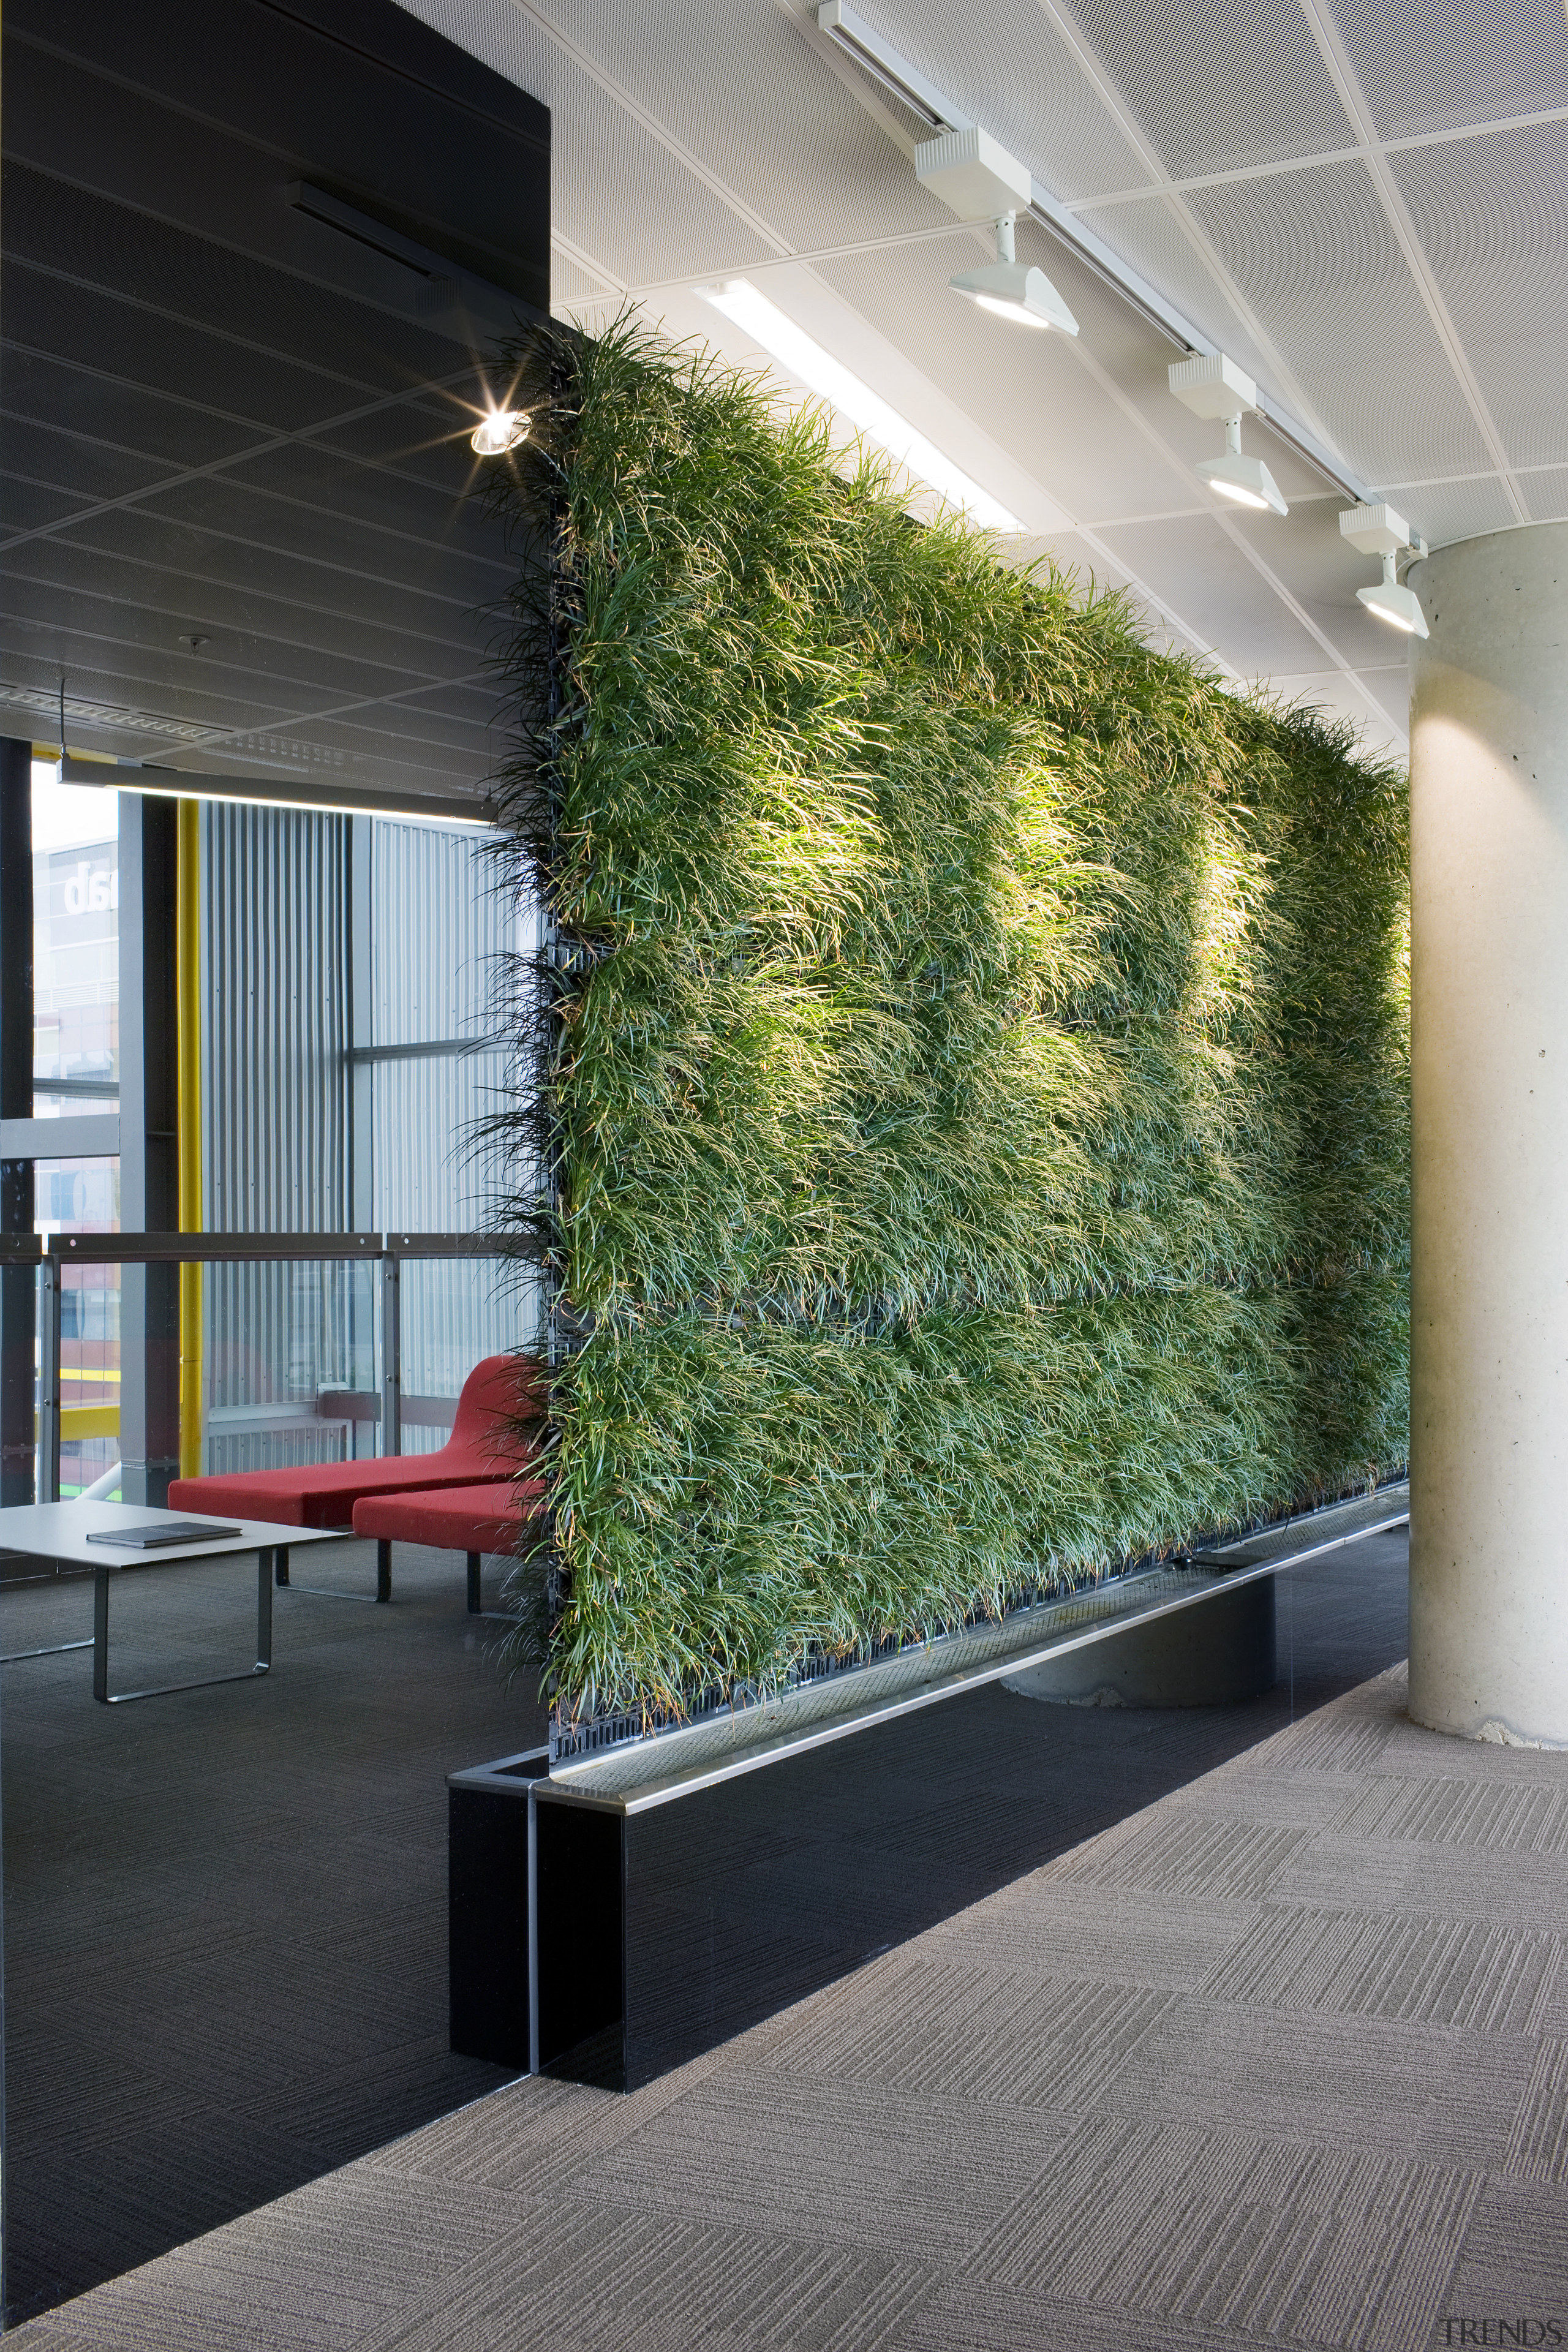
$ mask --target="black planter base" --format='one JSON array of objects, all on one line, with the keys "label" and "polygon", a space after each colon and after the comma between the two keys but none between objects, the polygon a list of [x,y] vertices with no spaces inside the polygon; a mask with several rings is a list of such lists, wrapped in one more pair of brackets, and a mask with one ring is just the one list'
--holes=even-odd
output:
[{"label": "black planter base", "polygon": [[[1230,1547],[1212,1571],[1205,1559],[963,1634],[825,1690],[806,1689],[773,1707],[551,1766],[543,1749],[451,1776],[451,2017],[454,2051],[629,2091],[761,2021],[1030,1871],[1273,1727],[1244,1702],[1272,1681],[1275,1575],[1404,1522],[1408,1499],[1397,1489],[1324,1511]],[[1035,1669],[1067,1667],[1075,1680],[1038,1696],[1090,1697],[1118,1680],[1117,1646],[1133,1634],[1124,1706],[1190,1709],[1191,1739],[1118,1734],[1115,1708],[1039,1706],[1030,1690]]]}]

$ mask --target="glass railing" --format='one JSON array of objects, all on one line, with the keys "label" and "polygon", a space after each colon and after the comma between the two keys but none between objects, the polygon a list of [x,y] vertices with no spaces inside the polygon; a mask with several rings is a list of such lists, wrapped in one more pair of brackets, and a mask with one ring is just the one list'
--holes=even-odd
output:
[{"label": "glass railing", "polygon": [[530,1344],[538,1332],[538,1271],[515,1243],[476,1233],[169,1234],[89,1232],[0,1235],[0,1457],[7,1466],[6,1502],[90,1496],[155,1501],[170,1477],[431,1450],[447,1440],[465,1377],[481,1359]]}]

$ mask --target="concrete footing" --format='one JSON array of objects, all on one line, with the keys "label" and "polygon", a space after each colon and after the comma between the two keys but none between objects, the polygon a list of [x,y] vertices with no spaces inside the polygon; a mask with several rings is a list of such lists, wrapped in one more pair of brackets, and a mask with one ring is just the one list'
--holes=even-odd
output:
[{"label": "concrete footing", "polygon": [[1058,1704],[1160,1707],[1208,1706],[1237,1703],[1271,1687],[1276,1680],[1276,1579],[1257,1579],[1160,1618],[1096,1642],[1005,1680],[1004,1687],[1018,1695]]}]

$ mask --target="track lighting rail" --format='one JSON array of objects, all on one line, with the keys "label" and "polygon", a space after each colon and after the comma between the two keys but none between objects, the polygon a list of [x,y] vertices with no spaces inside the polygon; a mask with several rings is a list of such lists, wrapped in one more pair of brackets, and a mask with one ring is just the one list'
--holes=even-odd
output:
[{"label": "track lighting rail", "polygon": [[[1184,354],[1213,358],[1220,348],[1037,181],[1032,181],[1027,213]],[[816,13],[817,26],[858,66],[935,131],[967,131],[975,127],[971,119],[842,0],[822,0]],[[1375,493],[1302,425],[1262,391],[1257,393],[1257,414],[1271,431],[1328,482],[1362,506],[1375,503]]]}]

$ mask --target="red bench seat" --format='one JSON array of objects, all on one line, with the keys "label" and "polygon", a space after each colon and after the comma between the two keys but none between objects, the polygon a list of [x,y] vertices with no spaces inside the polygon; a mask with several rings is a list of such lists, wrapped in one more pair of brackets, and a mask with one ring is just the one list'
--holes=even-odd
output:
[{"label": "red bench seat", "polygon": [[167,1500],[172,1510],[222,1514],[315,1528],[350,1527],[356,1504],[367,1497],[497,1483],[519,1467],[530,1450],[515,1426],[517,1420],[544,1413],[544,1389],[539,1369],[516,1357],[500,1356],[482,1360],[464,1382],[448,1443],[427,1454],[390,1456],[289,1468],[214,1475],[172,1481]]},{"label": "red bench seat", "polygon": [[479,1573],[482,1554],[512,1554],[531,1508],[536,1508],[545,1491],[538,1480],[511,1480],[404,1495],[385,1494],[363,1499],[353,1507],[353,1533],[378,1541],[377,1599],[390,1598],[391,1549],[394,1540],[461,1552],[467,1556],[468,1611],[480,1612]]}]

